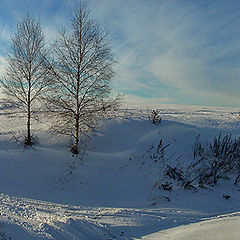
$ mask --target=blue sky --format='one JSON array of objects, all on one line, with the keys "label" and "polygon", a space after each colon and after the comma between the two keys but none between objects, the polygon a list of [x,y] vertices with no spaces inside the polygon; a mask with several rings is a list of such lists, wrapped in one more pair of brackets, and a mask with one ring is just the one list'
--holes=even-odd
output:
[{"label": "blue sky", "polygon": [[[107,30],[111,39],[113,52],[118,61],[115,68],[116,74],[113,83],[114,92],[123,92],[130,103],[159,104],[187,104],[240,107],[239,93],[240,89],[240,0],[233,0],[131,0],[87,0],[88,6],[91,10],[93,15],[98,17],[102,27]],[[51,42],[56,36],[59,28],[69,22],[74,4],[74,0],[0,0],[0,71],[4,71],[4,56],[7,52],[12,33],[14,32],[17,20],[24,16],[27,10],[34,11],[36,16],[40,17],[48,41]]]}]

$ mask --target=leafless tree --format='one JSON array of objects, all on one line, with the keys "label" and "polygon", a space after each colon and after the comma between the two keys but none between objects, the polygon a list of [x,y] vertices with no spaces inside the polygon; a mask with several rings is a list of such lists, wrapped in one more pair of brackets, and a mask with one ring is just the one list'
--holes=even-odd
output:
[{"label": "leafless tree", "polygon": [[53,45],[53,60],[49,67],[51,71],[54,82],[51,93],[46,96],[47,104],[48,108],[51,112],[52,120],[56,119],[55,130],[63,134],[70,135],[73,140],[72,148],[72,152],[77,154],[79,150],[80,135],[97,128],[100,119],[108,114],[112,109],[116,107],[119,101],[118,96],[114,99],[110,97],[111,93],[111,80],[114,75],[113,68],[115,62],[107,36],[100,28],[98,21],[92,17],[84,2],[80,1],[76,6],[69,27],[60,31],[56,41]]},{"label": "leafless tree", "polygon": [[25,140],[25,145],[32,145],[31,124],[31,120],[35,111],[34,104],[48,84],[48,70],[45,66],[47,52],[44,46],[44,35],[41,26],[40,21],[33,17],[33,14],[27,13],[25,17],[17,23],[16,31],[11,40],[11,46],[10,51],[6,58],[7,62],[5,76],[0,80],[3,87],[3,91],[8,101],[16,105],[23,110],[24,115],[27,119],[27,134]]}]

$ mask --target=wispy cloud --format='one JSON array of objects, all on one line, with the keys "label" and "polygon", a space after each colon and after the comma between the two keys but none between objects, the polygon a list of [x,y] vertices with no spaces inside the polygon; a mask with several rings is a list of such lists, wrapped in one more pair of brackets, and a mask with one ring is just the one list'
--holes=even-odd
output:
[{"label": "wispy cloud", "polygon": [[[184,103],[228,105],[236,104],[240,88],[239,82],[240,42],[240,35],[237,30],[239,25],[240,4],[236,3],[227,4],[226,1],[137,1],[106,1],[97,8],[113,34],[114,50],[119,60],[119,66],[117,67],[116,86],[129,94],[130,98],[136,96],[157,99],[160,103],[165,99],[175,99],[175,103]],[[98,3],[92,1],[93,5]]]},{"label": "wispy cloud", "polygon": [[[240,106],[237,101],[240,89],[240,35],[239,31],[240,19],[240,1],[215,0],[211,1],[177,0],[165,1],[153,0],[149,1],[143,0],[133,0],[129,1],[121,0],[116,1],[110,0],[87,0],[88,5],[92,11],[92,16],[98,16],[102,27],[108,30],[114,53],[118,60],[118,64],[115,68],[116,76],[113,83],[114,91],[125,92],[130,101],[141,101],[161,103],[168,103],[234,106]],[[60,27],[68,22],[75,4],[75,0],[38,0],[34,1],[24,0],[25,5],[29,10],[33,9],[41,18],[48,42],[54,40]],[[3,4],[7,15],[12,11],[14,16],[25,11],[16,0],[11,0]],[[0,41],[7,42],[12,28],[4,19],[0,17]]]},{"label": "wispy cloud", "polygon": [[6,61],[4,57],[0,56],[0,77],[2,77],[3,76],[5,71]]},{"label": "wispy cloud", "polygon": [[4,41],[9,41],[11,38],[11,33],[8,25],[0,25],[0,39]]}]

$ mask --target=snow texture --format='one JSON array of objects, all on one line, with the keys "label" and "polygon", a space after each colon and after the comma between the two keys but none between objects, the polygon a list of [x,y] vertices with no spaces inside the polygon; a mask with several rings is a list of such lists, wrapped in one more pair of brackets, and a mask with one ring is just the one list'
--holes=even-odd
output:
[{"label": "snow texture", "polygon": [[[240,120],[237,109],[193,106],[185,106],[163,105],[149,107],[139,106],[121,110],[122,118],[116,120],[110,119],[103,124],[103,130],[97,133],[87,143],[86,154],[81,158],[72,156],[63,137],[51,135],[48,131],[50,124],[50,119],[40,118],[40,122],[35,121],[32,126],[34,134],[38,136],[40,142],[31,148],[25,148],[13,139],[21,139],[24,129],[25,119],[8,118],[14,109],[0,108],[1,127],[0,132],[0,233],[13,240],[48,239],[64,240],[73,239],[87,240],[134,239],[233,239],[240,239],[240,215],[239,210],[240,188],[233,185],[233,179],[223,180],[215,187],[194,191],[177,188],[172,191],[164,191],[155,187],[159,177],[159,165],[149,159],[148,150],[162,139],[163,145],[170,145],[164,150],[165,157],[170,162],[186,163],[192,160],[192,149],[195,138],[200,134],[202,142],[213,139],[218,133],[230,134],[234,137],[240,137]],[[162,120],[161,125],[151,125],[148,119],[152,109],[159,109]],[[223,195],[229,195],[230,199],[225,199]]]}]

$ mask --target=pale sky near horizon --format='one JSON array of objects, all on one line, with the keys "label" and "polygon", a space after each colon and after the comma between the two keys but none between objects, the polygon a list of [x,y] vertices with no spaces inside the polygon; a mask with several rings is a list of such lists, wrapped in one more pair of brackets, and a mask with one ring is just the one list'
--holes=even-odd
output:
[{"label": "pale sky near horizon", "polygon": [[[203,0],[199,1],[193,0],[86,0],[87,4],[93,15],[97,17],[102,27],[107,30],[111,39],[113,52],[118,61],[115,69],[116,75],[113,81],[113,91],[125,93],[129,103],[158,104],[183,104],[240,107],[239,93],[240,89],[240,0]],[[50,42],[54,40],[60,27],[66,25],[70,20],[75,0],[0,0],[0,75],[4,70],[4,57],[8,51],[11,37],[15,30],[17,20],[22,18],[28,11],[34,11],[35,16],[40,17],[46,38]]]}]

